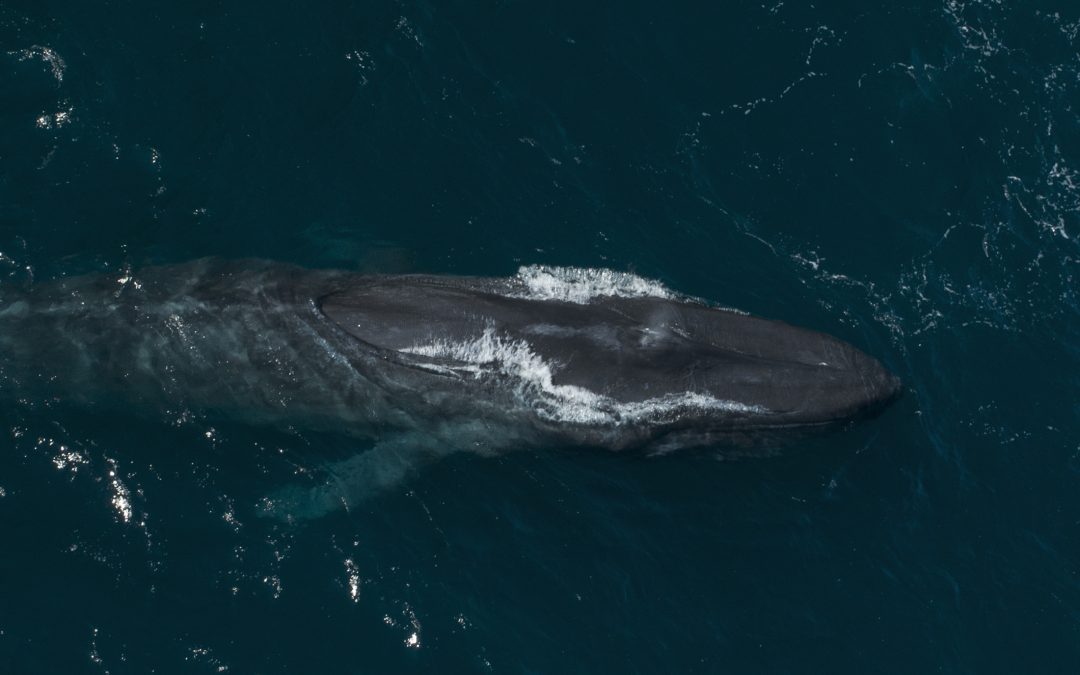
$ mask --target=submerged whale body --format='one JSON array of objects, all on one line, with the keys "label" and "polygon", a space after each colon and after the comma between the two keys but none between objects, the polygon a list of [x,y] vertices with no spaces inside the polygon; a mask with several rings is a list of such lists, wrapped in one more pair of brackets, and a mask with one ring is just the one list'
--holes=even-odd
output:
[{"label": "submerged whale body", "polygon": [[611,448],[677,448],[714,442],[725,437],[830,425],[879,408],[896,395],[900,382],[875,359],[829,335],[709,305],[633,275],[604,270],[526,267],[513,277],[381,276],[302,268],[273,262],[204,260],[119,274],[68,278],[18,291],[0,288],[0,370],[6,390],[46,389],[51,395],[92,405],[119,404],[127,409],[224,413],[255,422],[311,425],[369,437],[385,448],[350,469],[368,483],[390,484],[413,463],[409,456],[438,454],[447,448],[494,449],[516,444],[554,442]]},{"label": "submerged whale body", "polygon": [[12,329],[3,331],[8,353],[39,380],[70,385],[66,396],[91,398],[101,386],[167,405],[229,410],[263,418],[338,420],[345,425],[415,425],[417,417],[513,420],[517,424],[573,442],[617,448],[649,444],[676,432],[685,442],[725,432],[810,427],[842,421],[877,408],[894,397],[900,384],[876,359],[829,335],[705,304],[633,275],[602,270],[525,267],[515,277],[376,276],[334,271],[312,271],[274,262],[204,260],[119,275],[78,277],[40,285],[0,309]]}]

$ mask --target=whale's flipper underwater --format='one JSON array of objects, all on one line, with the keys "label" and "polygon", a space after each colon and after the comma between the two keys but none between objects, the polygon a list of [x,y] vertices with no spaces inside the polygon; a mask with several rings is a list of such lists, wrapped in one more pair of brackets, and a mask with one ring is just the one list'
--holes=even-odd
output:
[{"label": "whale's flipper underwater", "polygon": [[262,424],[296,425],[348,433],[375,443],[374,449],[331,469],[332,484],[310,491],[282,492],[275,508],[320,513],[399,481],[415,465],[457,450],[490,452],[521,445],[556,444],[662,451],[787,430],[828,426],[880,408],[899,392],[899,380],[874,359],[850,345],[825,334],[712,306],[633,275],[602,270],[528,267],[507,278],[361,275],[342,271],[310,270],[274,262],[204,259],[184,264],[146,268],[133,274],[74,277],[20,289],[0,287],[0,372],[4,392],[36,392],[92,406],[115,404],[131,410],[201,410]]},{"label": "whale's flipper underwater", "polygon": [[[410,475],[427,465],[451,454],[463,451],[486,454],[513,446],[513,435],[507,435],[492,443],[492,429],[477,429],[467,423],[455,428],[392,433],[376,441],[373,446],[346,459],[328,464],[313,483],[289,485],[262,499],[258,507],[261,515],[292,521],[311,520],[340,509],[348,510],[370,498],[404,483]],[[476,432],[481,432],[486,440],[479,438]]]}]

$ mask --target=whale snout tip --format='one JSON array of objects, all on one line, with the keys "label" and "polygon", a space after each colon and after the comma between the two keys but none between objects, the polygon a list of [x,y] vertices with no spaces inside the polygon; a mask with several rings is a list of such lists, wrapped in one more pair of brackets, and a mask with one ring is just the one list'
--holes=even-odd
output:
[{"label": "whale snout tip", "polygon": [[901,396],[903,389],[903,382],[899,377],[885,369],[884,379],[880,387],[880,395],[877,404],[883,407],[889,405],[895,401]]},{"label": "whale snout tip", "polygon": [[875,358],[860,353],[855,366],[863,378],[869,385],[866,398],[867,407],[874,408],[882,408],[890,404],[902,394],[903,384],[901,378],[894,374]]}]

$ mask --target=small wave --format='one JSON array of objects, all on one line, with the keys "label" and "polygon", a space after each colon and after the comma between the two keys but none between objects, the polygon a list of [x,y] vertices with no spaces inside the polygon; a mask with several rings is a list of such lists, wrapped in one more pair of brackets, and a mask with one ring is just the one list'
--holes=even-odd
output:
[{"label": "small wave", "polygon": [[519,268],[514,280],[524,287],[523,297],[540,300],[556,300],[581,304],[587,304],[597,297],[639,297],[674,298],[679,296],[658,281],[648,279],[629,273],[604,269],[530,265]]},{"label": "small wave", "polygon": [[441,340],[400,350],[413,355],[461,362],[455,369],[479,377],[486,375],[500,375],[511,378],[519,396],[533,407],[540,416],[551,421],[587,425],[612,425],[671,421],[690,411],[714,411],[746,415],[768,413],[765,408],[694,392],[681,392],[634,402],[622,402],[579,386],[553,383],[553,367],[533,350],[530,344],[523,340],[512,340],[496,334],[493,328],[487,328],[479,338],[461,341]]}]

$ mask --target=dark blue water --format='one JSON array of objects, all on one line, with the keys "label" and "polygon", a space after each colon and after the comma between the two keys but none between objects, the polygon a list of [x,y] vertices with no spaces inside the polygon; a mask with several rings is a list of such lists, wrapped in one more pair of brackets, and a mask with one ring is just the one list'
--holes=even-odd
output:
[{"label": "dark blue water", "polygon": [[0,292],[76,273],[125,270],[205,256],[254,257],[367,271],[505,275],[530,262],[630,270],[682,291],[841,336],[881,359],[906,381],[906,396],[884,415],[835,434],[800,441],[775,457],[730,462],[705,451],[647,459],[553,447],[524,449],[497,458],[455,455],[356,509],[297,526],[257,517],[255,503],[275,488],[365,448],[335,433],[267,428],[159,412],[91,414],[65,399],[5,401],[0,421],[0,670],[13,673],[752,672],[1079,672],[1080,660],[1080,8],[1076,3],[925,0],[908,2],[544,3],[509,2],[28,2],[5,0],[0,9]]}]

